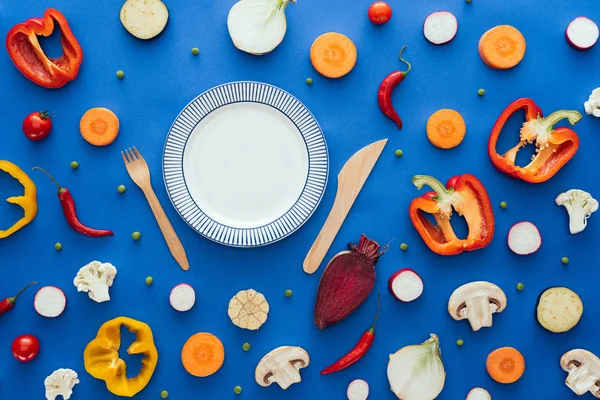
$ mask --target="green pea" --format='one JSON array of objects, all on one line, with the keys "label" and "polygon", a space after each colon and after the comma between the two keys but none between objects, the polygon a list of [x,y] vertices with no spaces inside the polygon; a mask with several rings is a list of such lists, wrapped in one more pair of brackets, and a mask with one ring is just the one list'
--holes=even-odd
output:
[{"label": "green pea", "polygon": [[404,243],[403,242],[400,246],[400,249],[403,251],[407,251],[408,249],[408,244]]},{"label": "green pea", "polygon": [[141,239],[141,233],[136,231],[137,232],[133,232],[131,236],[133,240],[137,241]]},{"label": "green pea", "polygon": [[121,70],[120,70],[116,72],[116,77],[119,79],[123,79],[125,75],[125,73]]},{"label": "green pea", "polygon": [[64,248],[63,247],[61,243],[57,242],[54,246],[55,250],[60,251]]},{"label": "green pea", "polygon": [[562,257],[561,261],[563,265],[564,263],[565,265],[569,263],[569,258],[567,257]]},{"label": "green pea", "polygon": [[473,1],[471,0],[464,0],[468,3],[471,3]]},{"label": "green pea", "polygon": [[506,210],[508,206],[506,202],[504,201],[503,200],[500,204],[500,208],[504,210]]},{"label": "green pea", "polygon": [[234,389],[234,393],[238,395],[241,394],[242,390],[242,387],[240,386],[235,386]]},{"label": "green pea", "polygon": [[307,78],[306,80],[306,84],[308,85],[312,85],[313,81],[313,79],[311,78]]},{"label": "green pea", "polygon": [[149,276],[145,278],[145,282],[148,286],[152,285],[153,281],[153,277]]},{"label": "green pea", "polygon": [[70,168],[74,170],[78,169],[79,167],[79,163],[76,161],[72,161],[70,164]]},{"label": "green pea", "polygon": [[403,151],[399,149],[398,148],[395,152],[395,156],[398,157],[402,157],[403,155]]},{"label": "green pea", "polygon": [[460,347],[462,347],[464,345],[464,341],[463,339],[460,339],[456,340],[456,345]]},{"label": "green pea", "polygon": [[165,390],[161,391],[160,394],[161,398],[166,399],[164,398],[168,398],[169,394],[169,392]]},{"label": "green pea", "polygon": [[292,297],[293,292],[291,291],[293,290],[287,289],[284,294],[285,296],[285,297],[289,298]]},{"label": "green pea", "polygon": [[242,345],[242,349],[245,351],[249,351],[251,347],[250,343],[247,342]]},{"label": "green pea", "polygon": [[484,89],[479,89],[477,92],[478,95],[480,96],[484,96],[486,92],[485,91]]},{"label": "green pea", "polygon": [[194,55],[195,56],[199,54],[200,52],[198,48],[192,48],[191,52],[193,56]]},{"label": "green pea", "polygon": [[117,187],[117,191],[120,195],[121,194],[125,193],[126,189],[126,186],[124,185],[120,185]]},{"label": "green pea", "polygon": [[518,291],[520,291],[524,290],[524,284],[520,282],[518,282],[516,287]]}]

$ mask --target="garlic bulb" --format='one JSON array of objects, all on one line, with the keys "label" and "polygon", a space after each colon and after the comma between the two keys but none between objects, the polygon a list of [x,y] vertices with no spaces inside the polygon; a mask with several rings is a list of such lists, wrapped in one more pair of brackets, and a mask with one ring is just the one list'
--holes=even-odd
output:
[{"label": "garlic bulb", "polygon": [[431,334],[429,339],[422,344],[407,346],[399,350],[394,354],[390,355],[390,359],[387,372],[391,388],[398,398],[404,400],[433,400],[439,395],[443,388],[445,380],[445,372],[441,357],[439,342],[437,335]]}]

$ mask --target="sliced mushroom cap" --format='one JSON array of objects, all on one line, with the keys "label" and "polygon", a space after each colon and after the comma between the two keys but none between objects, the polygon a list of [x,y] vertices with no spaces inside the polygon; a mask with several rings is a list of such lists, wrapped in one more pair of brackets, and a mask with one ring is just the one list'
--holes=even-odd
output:
[{"label": "sliced mushroom cap", "polygon": [[449,299],[448,310],[453,319],[458,320],[468,319],[471,325],[473,331],[477,331],[483,327],[492,327],[492,314],[501,312],[506,308],[507,300],[505,293],[496,285],[485,281],[478,281],[466,284],[455,290]]},{"label": "sliced mushroom cap", "polygon": [[301,378],[299,370],[308,366],[310,361],[308,353],[303,349],[299,347],[289,346],[283,346],[277,348],[266,354],[258,364],[255,373],[255,378],[258,384],[264,387],[270,386],[273,382],[277,382],[283,390],[287,389],[290,385],[300,382]]},{"label": "sliced mushroom cap", "polygon": [[587,350],[579,349],[574,349],[564,354],[561,358],[560,362],[562,369],[569,373],[565,383],[572,391],[578,395],[582,395],[589,391],[595,398],[600,398],[600,359],[595,355]]}]

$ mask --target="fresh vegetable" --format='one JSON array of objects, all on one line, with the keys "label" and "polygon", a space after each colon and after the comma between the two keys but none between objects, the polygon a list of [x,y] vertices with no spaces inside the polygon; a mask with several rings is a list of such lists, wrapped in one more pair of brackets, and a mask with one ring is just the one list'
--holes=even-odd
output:
[{"label": "fresh vegetable", "polygon": [[424,289],[424,285],[422,280],[418,274],[413,270],[409,268],[404,268],[397,271],[392,275],[390,277],[388,281],[388,289],[394,298],[402,302],[410,302],[415,300],[420,297]]},{"label": "fresh vegetable", "polygon": [[472,389],[467,395],[466,400],[492,400],[492,398],[488,391],[482,388],[477,387],[477,388]]},{"label": "fresh vegetable", "polygon": [[214,374],[220,369],[223,364],[225,356],[224,347],[221,341],[215,336],[209,333],[197,333],[189,338],[184,345],[182,349],[181,356],[182,363],[187,372],[196,377],[206,377]]},{"label": "fresh vegetable", "polygon": [[399,149],[396,149],[394,153],[396,157],[402,157],[403,155],[403,151]]},{"label": "fresh vegetable", "polygon": [[195,299],[196,297],[194,289],[190,285],[182,283],[176,286],[171,290],[170,297],[170,303],[173,308],[178,311],[183,312],[188,311],[192,308],[195,303]]},{"label": "fresh vegetable", "polygon": [[375,337],[375,326],[379,317],[380,303],[380,295],[378,295],[378,299],[377,312],[373,324],[361,337],[357,344],[345,355],[328,367],[321,371],[321,375],[324,375],[340,371],[354,364],[362,358],[368,351],[372,345]]},{"label": "fresh vegetable", "polygon": [[585,17],[581,16],[576,18],[570,23],[566,29],[565,36],[568,43],[574,48],[578,50],[587,50],[594,46],[599,38],[600,32],[598,26],[591,20]]},{"label": "fresh vegetable", "polygon": [[122,24],[128,32],[137,38],[145,40],[151,39],[157,36],[163,31],[167,24],[169,17],[169,11],[163,2],[159,0],[127,0],[122,7],[120,13],[120,19]]},{"label": "fresh vegetable", "polygon": [[433,400],[440,394],[444,386],[446,373],[442,362],[438,336],[432,333],[430,339],[419,345],[413,345],[404,347],[391,355],[387,370],[388,379],[392,390],[399,399],[412,400]]},{"label": "fresh vegetable", "polygon": [[[411,202],[409,212],[412,223],[428,247],[437,254],[444,255],[454,255],[462,252],[480,249],[486,246],[491,242],[494,232],[494,217],[491,204],[487,193],[482,183],[475,176],[468,174],[464,174],[449,179],[445,187],[441,182],[431,176],[419,175],[413,177],[412,181],[419,190],[425,185],[430,186],[435,192],[429,192]],[[468,233],[466,239],[459,239],[455,234],[450,222],[453,208],[460,215],[464,217],[468,226]],[[436,221],[435,226],[425,217],[425,213],[432,214]]]},{"label": "fresh vegetable", "polygon": [[456,344],[458,347],[462,347],[464,344],[464,340],[462,339],[458,339],[456,340]]},{"label": "fresh vegetable", "polygon": [[66,307],[66,296],[62,290],[54,286],[45,286],[38,290],[34,299],[34,307],[37,313],[44,317],[51,318],[57,317],[63,313]]},{"label": "fresh vegetable", "polygon": [[518,291],[520,291],[524,290],[524,284],[520,282],[518,283],[517,283],[516,287]]},{"label": "fresh vegetable", "polygon": [[348,385],[347,392],[347,396],[348,400],[367,400],[369,395],[369,387],[368,383],[364,380],[360,379],[355,379]]},{"label": "fresh vegetable", "polygon": [[61,368],[56,370],[44,380],[45,390],[45,395],[47,400],[55,400],[57,396],[61,396],[65,400],[69,400],[72,394],[74,386],[79,383],[78,375],[74,370]]},{"label": "fresh vegetable", "polygon": [[165,390],[162,390],[160,393],[161,398],[163,398],[164,399],[169,397],[169,392]]},{"label": "fresh vegetable", "polygon": [[379,244],[369,239],[363,233],[358,246],[350,244],[350,250],[339,253],[333,257],[324,271],[319,284],[314,311],[314,322],[319,329],[323,329],[344,319],[356,310],[367,298],[375,285],[375,264],[381,255]]},{"label": "fresh vegetable", "polygon": [[242,393],[242,387],[240,386],[235,386],[234,389],[234,393],[238,395]]},{"label": "fresh vegetable", "polygon": [[[96,337],[86,347],[84,353],[84,363],[86,371],[95,378],[105,381],[107,389],[116,396],[132,397],[144,389],[152,377],[158,361],[158,353],[154,342],[151,328],[146,323],[125,317],[118,317],[103,324],[99,329]],[[125,326],[131,332],[136,334],[136,338],[127,349],[128,355],[144,355],[139,373],[136,377],[126,377],[126,371],[127,367],[125,361],[119,358],[119,352],[121,344],[121,326]]]},{"label": "fresh vegetable", "polygon": [[560,194],[556,197],[555,201],[557,205],[566,207],[569,217],[569,228],[571,234],[576,234],[582,232],[587,227],[587,220],[592,214],[598,210],[599,204],[597,200],[592,197],[590,193],[584,191],[579,189],[572,189]]},{"label": "fresh vegetable", "polygon": [[19,291],[16,295],[11,297],[7,297],[0,301],[0,315],[5,313],[7,312],[14,307],[16,301],[25,290],[31,286],[35,284],[37,284],[37,282],[31,282],[28,284]]},{"label": "fresh vegetable", "polygon": [[540,248],[542,241],[539,231],[535,225],[530,222],[520,222],[513,225],[508,234],[508,246],[513,252],[519,255],[527,255],[535,253]]},{"label": "fresh vegetable", "polygon": [[145,282],[148,286],[152,285],[153,281],[153,277],[149,276],[145,278]]},{"label": "fresh vegetable", "polygon": [[56,251],[61,251],[63,248],[62,244],[58,242],[56,243],[55,243],[54,247]]},{"label": "fresh vegetable", "polygon": [[24,217],[22,218],[9,228],[6,230],[0,230],[0,239],[7,238],[31,222],[36,217],[38,209],[37,200],[37,191],[34,183],[25,172],[16,165],[9,161],[5,160],[0,160],[0,170],[7,173],[21,184],[24,188],[24,193],[20,196],[12,196],[5,200],[9,203],[15,204],[21,207],[24,211]]},{"label": "fresh vegetable", "polygon": [[310,86],[311,85],[313,84],[313,79],[311,78],[307,78],[306,80],[306,84]]},{"label": "fresh vegetable", "polygon": [[307,367],[310,362],[310,358],[307,352],[303,349],[299,347],[289,346],[281,346],[266,354],[259,362],[255,370],[255,379],[258,384],[263,387],[269,386],[275,382],[284,390],[293,384],[301,382],[300,369]]},{"label": "fresh vegetable", "polygon": [[551,332],[556,333],[561,333],[569,331],[577,325],[583,314],[584,310],[584,305],[578,294],[566,287],[553,287],[544,291],[539,297],[536,312],[537,320],[542,327]]},{"label": "fresh vegetable", "polygon": [[587,115],[592,115],[595,117],[600,118],[600,87],[593,90],[588,99],[584,104],[584,108]]},{"label": "fresh vegetable", "polygon": [[269,311],[269,304],[263,294],[251,289],[239,291],[230,301],[228,308],[228,314],[233,324],[241,328],[251,330],[257,330],[266,322]]},{"label": "fresh vegetable", "polygon": [[119,185],[117,188],[117,192],[120,194],[122,194],[126,192],[126,186],[124,185]]},{"label": "fresh vegetable", "polygon": [[399,60],[407,65],[407,71],[396,71],[389,74],[382,82],[379,87],[378,94],[378,103],[381,110],[388,118],[395,122],[399,130],[402,129],[402,120],[394,108],[392,100],[392,95],[394,90],[406,77],[412,68],[411,64],[403,58],[402,54],[406,47],[405,45],[400,51],[399,56]]},{"label": "fresh vegetable", "polygon": [[79,163],[76,161],[72,161],[70,164],[70,168],[73,170],[75,170],[79,168]]},{"label": "fresh vegetable", "polygon": [[513,383],[521,378],[525,370],[525,362],[524,358],[520,352],[514,348],[510,347],[503,347],[492,351],[488,356],[486,362],[486,369],[491,378],[500,383],[507,384]]},{"label": "fresh vegetable", "polygon": [[293,293],[292,290],[288,289],[287,289],[284,294],[286,298],[287,297],[288,298],[292,297]]},{"label": "fresh vegetable", "polygon": [[483,89],[478,89],[477,94],[480,96],[484,96],[485,94],[485,90]]},{"label": "fresh vegetable", "polygon": [[25,362],[29,362],[36,358],[39,353],[40,349],[40,343],[38,339],[34,336],[30,334],[26,334],[17,337],[12,343],[11,349],[13,355],[18,361]]},{"label": "fresh vegetable", "polygon": [[52,122],[51,120],[52,116],[46,111],[41,112],[34,112],[26,116],[23,122],[22,128],[24,133],[26,137],[32,140],[37,141],[44,139],[48,136],[52,128]]},{"label": "fresh vegetable", "polygon": [[526,48],[526,43],[525,39],[519,30],[509,25],[499,25],[489,30],[483,34],[479,42],[478,49],[482,61],[488,66],[495,69],[509,69],[514,67],[521,62],[525,54]]},{"label": "fresh vegetable", "polygon": [[120,70],[116,72],[116,77],[119,79],[123,79],[125,77],[125,73],[121,70]]},{"label": "fresh vegetable", "polygon": [[400,244],[400,249],[403,251],[407,251],[408,249],[408,244],[404,243]]},{"label": "fresh vegetable", "polygon": [[118,270],[110,263],[102,263],[98,261],[93,261],[88,264],[80,268],[72,283],[77,287],[77,292],[87,292],[90,299],[91,299],[98,303],[104,302],[110,300],[109,289],[112,286]]},{"label": "fresh vegetable", "polygon": [[504,210],[506,210],[508,206],[506,202],[504,201],[503,200],[500,204],[500,208]]},{"label": "fresh vegetable", "polygon": [[562,264],[566,264],[565,265],[569,263],[569,258],[567,257],[562,257],[561,260]]},{"label": "fresh vegetable", "polygon": [[388,3],[381,1],[377,1],[372,3],[368,10],[368,16],[370,20],[373,24],[380,25],[387,23],[391,18],[393,13],[391,8]]},{"label": "fresh vegetable", "polygon": [[561,368],[565,371],[569,373],[565,383],[573,392],[580,396],[589,391],[596,398],[600,398],[600,359],[594,354],[586,350],[580,349],[573,349],[564,354],[561,358],[560,362]]},{"label": "fresh vegetable", "polygon": [[427,17],[424,24],[423,32],[426,39],[431,43],[436,45],[440,45],[448,43],[453,40],[457,33],[458,29],[458,23],[456,17],[451,13],[447,11],[442,11],[440,12],[434,12]]},{"label": "fresh vegetable", "polygon": [[[540,109],[532,99],[523,98],[515,101],[504,110],[494,125],[488,144],[488,152],[493,165],[500,171],[512,177],[532,183],[540,183],[548,180],[558,172],[577,152],[579,145],[579,139],[576,133],[569,128],[561,127],[554,129],[554,125],[566,118],[572,126],[582,118],[580,113],[574,110],[563,110],[557,111],[544,118]],[[498,154],[496,149],[499,138],[507,121],[516,113],[521,110],[525,111],[526,120],[520,131],[520,139],[518,144],[503,155]],[[536,152],[529,164],[524,167],[517,166],[515,162],[518,149],[535,142]]]},{"label": "fresh vegetable", "polygon": [[141,238],[141,233],[136,231],[132,233],[131,238],[135,241],[139,241]]},{"label": "fresh vegetable", "polygon": [[438,148],[447,149],[453,148],[459,145],[464,139],[466,132],[466,124],[461,114],[454,110],[448,109],[441,109],[432,114],[428,120],[426,127],[427,136],[430,142]]},{"label": "fresh vegetable", "polygon": [[251,347],[250,343],[247,342],[243,344],[242,349],[245,351],[249,351]]},{"label": "fresh vegetable", "polygon": [[273,51],[283,40],[286,33],[287,25],[285,11],[290,2],[295,3],[295,0],[239,0],[231,9],[228,16],[227,23],[229,33],[235,47],[242,51],[256,55],[262,55]]},{"label": "fresh vegetable", "polygon": [[461,286],[454,291],[451,296],[448,303],[448,311],[451,317],[456,320],[468,319],[473,331],[477,331],[484,327],[492,327],[493,313],[501,313],[507,307],[507,299],[505,294],[499,287],[492,283],[484,281],[476,281]]},{"label": "fresh vegetable", "polygon": [[198,55],[200,52],[198,48],[192,48],[191,52],[193,53],[191,54],[195,56]]},{"label": "fresh vegetable", "polygon": [[[83,53],[81,47],[72,32],[64,15],[55,9],[50,8],[45,11],[43,18],[32,18],[23,23],[16,25],[7,33],[6,46],[9,56],[15,65],[23,75],[33,82],[45,88],[60,88],[77,77],[83,58]],[[38,36],[49,37],[53,32],[56,25],[60,31],[62,54],[59,58],[50,58],[45,54],[38,40]]]},{"label": "fresh vegetable", "polygon": [[[119,132],[119,121],[116,115],[111,110],[100,107],[89,109],[82,117],[80,121],[80,132],[83,138],[89,143],[95,146],[106,146],[114,142]],[[145,0],[127,0],[130,1],[147,1]]]},{"label": "fresh vegetable", "polygon": [[92,237],[97,237],[110,236],[114,235],[112,231],[106,230],[98,230],[90,228],[84,225],[78,220],[74,200],[69,190],[60,186],[56,180],[47,172],[43,168],[35,167],[32,169],[41,171],[48,176],[58,189],[58,196],[66,219],[71,228],[81,234]]},{"label": "fresh vegetable", "polygon": [[318,37],[314,42],[310,50],[310,58],[313,66],[317,72],[326,77],[331,78],[339,78],[344,76],[350,72],[355,66],[357,59],[357,51],[354,43],[346,36],[342,34],[333,32],[328,32]]}]

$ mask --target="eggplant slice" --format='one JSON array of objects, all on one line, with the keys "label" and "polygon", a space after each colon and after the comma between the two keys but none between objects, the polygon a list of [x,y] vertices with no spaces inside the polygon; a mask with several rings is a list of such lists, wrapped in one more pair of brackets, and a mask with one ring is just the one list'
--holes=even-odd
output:
[{"label": "eggplant slice", "polygon": [[544,291],[539,297],[536,312],[538,323],[544,328],[553,333],[559,333],[568,332],[577,325],[583,313],[584,309],[583,303],[577,293],[566,287],[553,287]]}]

